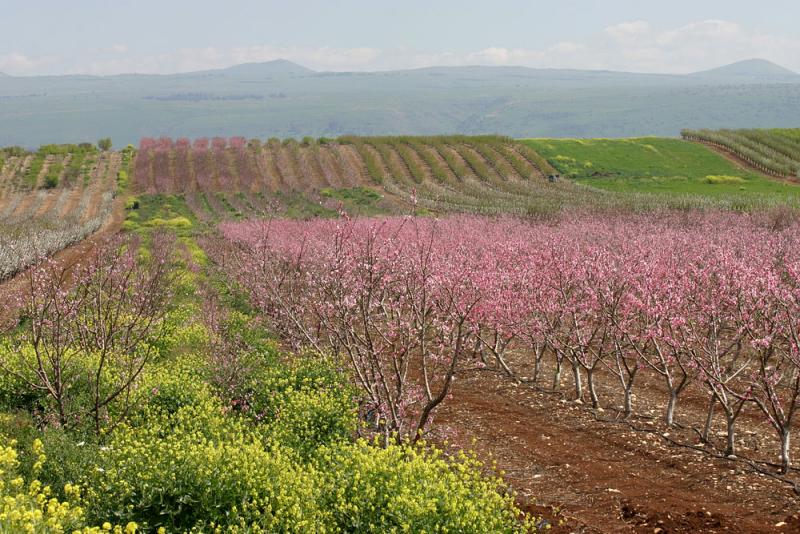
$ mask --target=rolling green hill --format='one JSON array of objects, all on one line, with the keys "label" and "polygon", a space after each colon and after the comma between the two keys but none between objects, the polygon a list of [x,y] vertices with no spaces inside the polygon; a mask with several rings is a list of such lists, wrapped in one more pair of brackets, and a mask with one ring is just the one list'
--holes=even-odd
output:
[{"label": "rolling green hill", "polygon": [[717,198],[735,195],[745,198],[763,197],[800,199],[800,186],[772,179],[739,167],[721,155],[702,145],[681,140],[648,137],[627,139],[530,139],[523,142],[544,156],[563,174],[582,184],[609,191],[647,193],[700,195]]}]

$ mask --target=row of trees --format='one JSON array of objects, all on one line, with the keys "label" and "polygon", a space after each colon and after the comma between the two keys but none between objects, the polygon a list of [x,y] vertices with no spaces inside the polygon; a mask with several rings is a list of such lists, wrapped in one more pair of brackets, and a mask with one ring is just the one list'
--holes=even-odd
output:
[{"label": "row of trees", "polygon": [[683,393],[692,388],[705,391],[709,401],[702,434],[706,440],[715,417],[721,412],[727,429],[726,454],[735,454],[736,424],[744,410],[758,410],[774,429],[784,471],[790,467],[790,437],[800,394],[800,227],[786,217],[760,220],[744,216],[719,214],[605,218],[585,217],[556,224],[460,217],[438,220],[405,219],[313,221],[269,221],[225,224],[220,229],[230,248],[221,243],[213,255],[251,292],[254,303],[271,318],[279,334],[293,343],[345,356],[364,394],[363,414],[388,437],[397,434],[414,439],[427,427],[437,406],[449,396],[455,373],[466,361],[493,362],[513,378],[520,372],[541,383],[544,368],[552,372],[553,388],[559,388],[565,368],[572,372],[575,396],[600,406],[597,381],[611,379],[623,401],[626,416],[634,412],[634,391],[646,372],[663,382],[665,423],[673,426]]},{"label": "row of trees", "polygon": [[531,200],[546,197],[550,205],[558,205],[575,196],[575,188],[568,184],[552,186],[540,178],[552,170],[545,160],[525,145],[498,136],[366,137],[347,136],[336,140],[304,141],[270,139],[264,143],[256,139],[248,141],[243,138],[158,139],[146,138],[141,140],[135,175],[136,182],[141,191],[171,193],[257,190],[310,192],[326,187],[342,188],[363,185],[383,186],[389,193],[408,198],[412,189],[426,208],[481,211],[489,205],[496,211],[503,211],[499,204],[517,204],[509,211],[524,211]]},{"label": "row of trees", "polygon": [[771,174],[800,178],[800,130],[780,129],[746,129],[742,130],[685,130],[681,133],[685,139],[704,142],[728,150],[758,169]]}]

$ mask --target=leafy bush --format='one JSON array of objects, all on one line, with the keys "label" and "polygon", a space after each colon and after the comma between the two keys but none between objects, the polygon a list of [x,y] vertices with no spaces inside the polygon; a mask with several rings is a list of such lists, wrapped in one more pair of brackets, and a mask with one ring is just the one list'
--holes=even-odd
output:
[{"label": "leafy bush", "polygon": [[[67,432],[62,429],[49,427],[42,431],[37,428],[37,420],[21,411],[0,416],[0,436],[8,441],[14,441],[19,445],[15,448],[21,452],[18,456],[17,473],[24,478],[31,480],[35,479],[52,489],[51,494],[60,499],[69,499],[72,497],[63,491],[65,486],[77,484],[85,473],[94,467],[98,449],[97,444],[76,434]],[[29,453],[35,449],[49,459],[43,463],[38,455]]]},{"label": "leafy bush", "polygon": [[50,168],[45,178],[43,186],[47,189],[52,189],[58,186],[59,180],[60,169],[54,168]]},{"label": "leafy bush", "polygon": [[[69,502],[60,502],[51,496],[50,488],[41,484],[38,480],[34,480],[26,486],[24,479],[18,473],[19,463],[16,449],[16,442],[12,440],[6,445],[0,446],[0,532],[24,532],[37,533],[74,531],[84,526],[83,510]],[[40,469],[45,460],[41,441],[36,440],[32,445],[32,452],[36,459],[36,470]],[[68,487],[69,492],[74,500],[77,496],[74,487]]]},{"label": "leafy bush", "polygon": [[[90,527],[86,524],[80,486],[68,483],[63,486],[63,500],[53,497],[51,487],[42,483],[36,476],[48,463],[44,445],[39,439],[35,439],[28,449],[33,462],[31,482],[26,485],[24,477],[20,475],[16,441],[10,440],[0,447],[0,532],[21,532],[41,534],[72,532],[76,534],[100,534],[106,532],[117,534],[135,534],[140,527],[134,522],[128,522],[124,528],[104,521],[101,527]],[[158,534],[165,534],[160,529]]]},{"label": "leafy bush", "polygon": [[[280,413],[271,425],[255,426],[229,413],[220,401],[199,388],[190,393],[181,392],[179,385],[197,383],[177,374],[165,380],[138,422],[118,428],[99,455],[97,468],[87,470],[85,485],[88,518],[96,522],[109,518],[119,523],[134,522],[149,530],[164,526],[168,531],[240,529],[244,531],[317,532],[521,532],[530,526],[519,521],[521,515],[500,479],[482,476],[479,462],[464,454],[449,460],[433,449],[395,445],[382,449],[363,441],[352,443],[340,432],[344,425],[331,425],[344,412],[330,391],[284,390]],[[303,440],[324,443],[313,452]]]},{"label": "leafy bush", "polygon": [[357,420],[355,408],[351,398],[336,391],[314,391],[305,389],[285,392],[281,399],[274,419],[270,427],[273,438],[283,446],[291,448],[305,457],[310,457],[320,446],[350,440],[355,433]]},{"label": "leafy bush", "polygon": [[513,496],[503,492],[504,486],[501,479],[483,476],[480,471],[481,464],[471,457],[461,454],[454,459],[446,459],[440,452],[424,448],[393,445],[386,448],[378,448],[363,441],[321,450],[315,465],[318,471],[328,474],[320,505],[333,514],[335,530],[340,532],[367,533],[392,532],[465,532],[476,533],[525,532],[531,526],[517,522],[522,513],[514,506]]},{"label": "leafy bush", "polygon": [[324,514],[317,505],[315,473],[293,462],[290,455],[279,447],[267,447],[238,419],[226,415],[221,404],[210,399],[201,404],[183,407],[173,414],[154,415],[145,426],[120,428],[113,436],[108,448],[101,455],[99,468],[88,474],[87,511],[91,519],[113,518],[122,522],[133,521],[148,529],[164,527],[170,531],[236,526],[249,530],[293,532],[314,532],[315,526],[325,524]]},{"label": "leafy bush", "polygon": [[175,414],[184,407],[199,406],[213,399],[211,389],[202,379],[198,370],[199,358],[184,358],[154,367],[143,380],[141,386],[137,391],[137,409],[132,418],[132,424],[137,425],[147,424],[148,419],[154,415],[161,417]]}]

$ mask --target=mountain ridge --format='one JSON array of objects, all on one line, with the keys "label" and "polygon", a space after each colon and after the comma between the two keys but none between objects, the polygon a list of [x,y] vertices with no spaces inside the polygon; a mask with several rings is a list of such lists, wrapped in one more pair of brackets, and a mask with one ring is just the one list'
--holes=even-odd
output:
[{"label": "mountain ridge", "polygon": [[139,73],[135,72],[107,75],[73,74],[14,76],[0,72],[0,77],[41,78],[101,78],[138,76],[187,77],[210,75],[225,75],[229,74],[287,76],[320,75],[330,76],[403,74],[407,73],[475,71],[502,72],[516,72],[532,74],[567,75],[622,76],[674,78],[747,77],[767,76],[778,77],[800,77],[798,73],[766,59],[747,59],[705,70],[684,74],[649,72],[640,72],[606,69],[587,69],[548,67],[531,67],[520,65],[460,65],[450,66],[444,65],[402,69],[363,71],[318,71],[292,61],[281,58],[262,62],[247,62],[219,68],[160,74]]},{"label": "mountain ridge", "polygon": [[800,74],[771,61],[764,59],[755,58],[740,61],[710,69],[693,73],[688,75],[693,77],[714,78],[743,79],[773,79],[800,78]]},{"label": "mountain ridge", "polygon": [[141,137],[184,137],[229,136],[294,138],[368,135],[500,134],[515,137],[636,137],[648,135],[677,136],[682,129],[781,127],[797,127],[800,123],[800,108],[785,103],[800,100],[800,76],[790,75],[766,62],[730,66],[720,74],[680,75],[496,66],[433,67],[425,69],[377,72],[317,72],[288,61],[244,64],[224,69],[171,75],[0,77],[0,146],[15,145],[35,147],[43,144],[112,137],[117,144],[137,143]]}]

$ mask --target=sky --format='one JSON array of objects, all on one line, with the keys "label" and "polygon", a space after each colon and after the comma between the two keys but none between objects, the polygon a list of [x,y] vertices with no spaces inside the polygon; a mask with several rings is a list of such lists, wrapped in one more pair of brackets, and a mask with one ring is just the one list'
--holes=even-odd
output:
[{"label": "sky", "polygon": [[800,72],[800,1],[794,0],[489,0],[278,0],[0,0],[0,72],[12,75],[166,73],[221,68],[240,63],[287,59],[317,70],[344,71],[388,70],[443,65],[517,65],[533,67],[603,69],[637,72],[688,73],[751,58],[765,58]]}]

